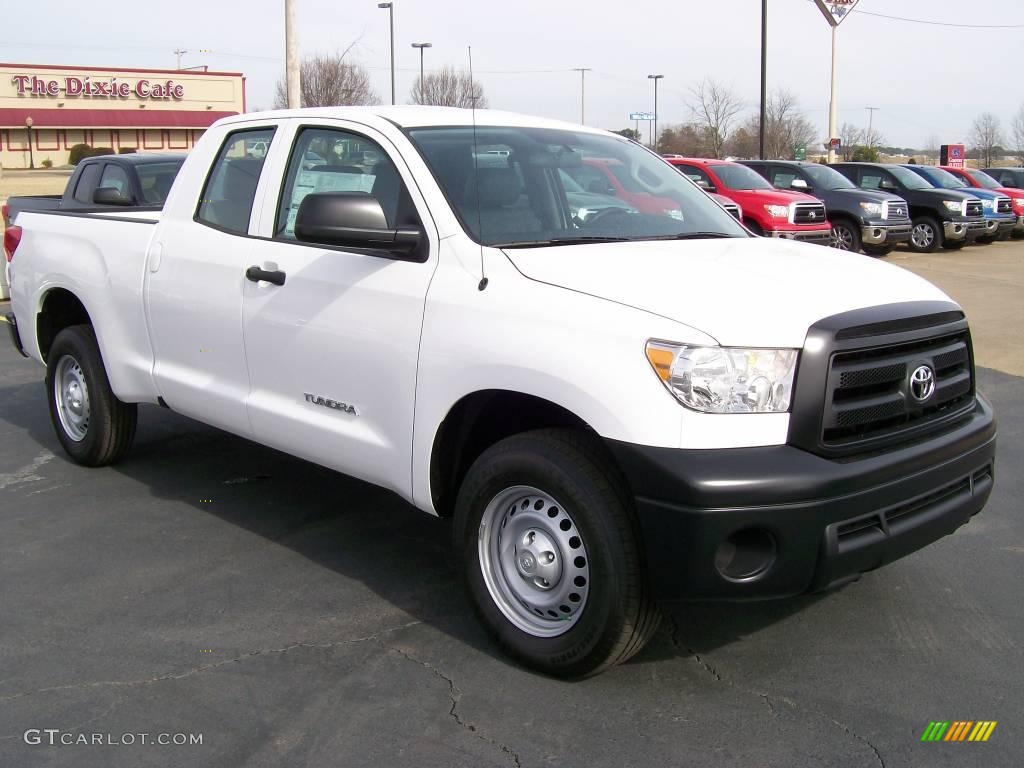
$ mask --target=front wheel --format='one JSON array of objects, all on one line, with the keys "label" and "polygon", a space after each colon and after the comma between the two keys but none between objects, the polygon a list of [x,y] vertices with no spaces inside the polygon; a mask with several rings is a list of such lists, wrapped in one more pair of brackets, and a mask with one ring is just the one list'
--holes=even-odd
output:
[{"label": "front wheel", "polygon": [[116,462],[130,445],[134,437],[137,417],[137,405],[121,402],[111,390],[94,331],[90,325],[78,325],[66,328],[56,335],[48,354],[46,382],[51,420],[59,441],[66,452],[74,461],[85,466],[98,467]]},{"label": "front wheel", "polygon": [[862,248],[861,236],[859,227],[848,221],[844,220],[838,220],[833,223],[831,235],[832,239],[832,247],[840,250],[858,253]]},{"label": "front wheel", "polygon": [[888,255],[894,250],[894,246],[890,245],[877,246],[866,245],[862,246],[864,252],[868,255],[874,257],[883,257]]},{"label": "front wheel", "polygon": [[947,241],[942,244],[942,248],[946,250],[955,251],[963,249],[967,245],[967,241],[961,240],[959,241]]},{"label": "front wheel", "polygon": [[460,490],[455,513],[456,544],[462,551],[466,584],[480,618],[506,652],[531,668],[560,677],[572,678],[588,676],[627,659],[640,650],[658,627],[659,612],[650,598],[643,570],[637,528],[626,494],[596,444],[586,436],[565,430],[540,430],[506,438],[485,451],[471,467]]},{"label": "front wheel", "polygon": [[930,217],[920,217],[913,220],[910,244],[910,249],[918,253],[931,253],[937,250],[942,241],[942,231],[937,221]]}]

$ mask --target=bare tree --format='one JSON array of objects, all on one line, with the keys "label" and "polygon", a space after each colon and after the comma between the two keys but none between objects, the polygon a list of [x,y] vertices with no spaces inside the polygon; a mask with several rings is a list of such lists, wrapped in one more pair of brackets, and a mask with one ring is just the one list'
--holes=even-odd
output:
[{"label": "bare tree", "polygon": [[765,152],[768,157],[780,159],[793,159],[797,146],[806,146],[814,139],[815,129],[799,109],[796,98],[792,93],[783,89],[778,89],[769,96],[766,106],[767,125],[765,133]]},{"label": "bare tree", "polygon": [[410,92],[411,103],[417,104],[441,106],[486,108],[487,104],[481,84],[472,78],[468,71],[459,71],[447,66],[423,77],[422,84],[418,77]]},{"label": "bare tree", "polygon": [[1014,149],[1020,162],[1024,163],[1024,104],[1022,104],[1018,111],[1012,119],[1011,124],[1012,137],[1014,145]]},{"label": "bare tree", "polygon": [[840,152],[844,161],[849,161],[856,146],[861,142],[864,131],[850,122],[844,122],[839,129],[839,137],[841,140],[841,145]]},{"label": "bare tree", "polygon": [[691,88],[688,105],[694,122],[706,135],[711,156],[721,158],[733,124],[742,109],[742,102],[736,94],[726,86],[709,77]]},{"label": "bare tree", "polygon": [[[300,71],[301,85],[301,103],[303,107],[379,104],[379,98],[372,88],[367,70],[357,62],[346,62],[345,58],[352,46],[343,52],[331,54],[318,54],[302,58]],[[277,84],[273,107],[280,109],[287,106],[286,82],[283,76]]]},{"label": "bare tree", "polygon": [[992,166],[996,148],[1002,143],[1000,120],[993,114],[988,111],[978,116],[973,123],[970,136],[971,147],[976,151],[984,166],[988,167]]},{"label": "bare tree", "polygon": [[885,142],[885,138],[881,132],[873,128],[863,130],[861,144],[869,149],[876,149]]},{"label": "bare tree", "polygon": [[705,155],[707,151],[704,133],[699,127],[691,123],[685,123],[675,126],[667,126],[661,130],[656,151],[669,154],[679,154],[693,157]]}]

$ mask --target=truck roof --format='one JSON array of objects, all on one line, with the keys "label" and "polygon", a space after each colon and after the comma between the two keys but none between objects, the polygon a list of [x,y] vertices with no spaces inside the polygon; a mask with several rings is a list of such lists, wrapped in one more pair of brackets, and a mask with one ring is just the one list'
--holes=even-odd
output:
[{"label": "truck roof", "polygon": [[[457,127],[470,126],[474,124],[474,110],[466,108],[413,105],[385,106],[368,106],[323,107],[277,110],[244,114],[223,118],[217,121],[214,126],[296,117],[363,120],[370,118],[383,119],[401,128],[434,127]],[[477,126],[497,127],[502,126],[533,127],[572,130],[577,132],[608,133],[601,130],[567,122],[499,110],[479,109],[475,111],[475,122]]]},{"label": "truck roof", "polygon": [[157,162],[165,162],[175,160],[182,160],[187,156],[185,152],[141,152],[136,153],[101,155],[96,155],[81,159],[79,165],[95,162],[116,162],[128,165],[138,165]]}]

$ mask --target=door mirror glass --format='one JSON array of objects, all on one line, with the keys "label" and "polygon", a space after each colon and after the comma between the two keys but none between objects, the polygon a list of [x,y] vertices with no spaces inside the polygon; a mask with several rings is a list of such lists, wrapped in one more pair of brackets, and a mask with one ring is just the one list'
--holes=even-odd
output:
[{"label": "door mirror glass", "polygon": [[422,237],[419,229],[410,227],[390,228],[382,204],[374,197],[363,192],[322,192],[307,194],[302,200],[295,218],[295,235],[298,241],[353,248],[383,250],[401,256],[411,256],[417,250]]},{"label": "door mirror glass", "polygon": [[879,184],[879,188],[885,190],[894,191],[898,189],[896,184],[890,180],[886,179],[882,179]]},{"label": "door mirror glass", "polygon": [[791,189],[803,191],[808,191],[810,188],[809,184],[802,178],[794,178],[790,183]]},{"label": "door mirror glass", "polygon": [[98,187],[93,194],[93,204],[106,205],[127,206],[132,205],[134,201],[131,195],[120,190],[114,187]]}]

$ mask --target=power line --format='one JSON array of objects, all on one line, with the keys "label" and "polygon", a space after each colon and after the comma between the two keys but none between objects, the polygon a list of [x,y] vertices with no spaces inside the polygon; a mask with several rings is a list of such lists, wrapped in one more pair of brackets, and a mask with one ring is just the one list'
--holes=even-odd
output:
[{"label": "power line", "polygon": [[1011,29],[1024,28],[1024,24],[971,24],[937,21],[896,16],[863,10],[855,8],[852,12],[853,13],[904,22],[936,26],[947,27],[975,29]]}]

